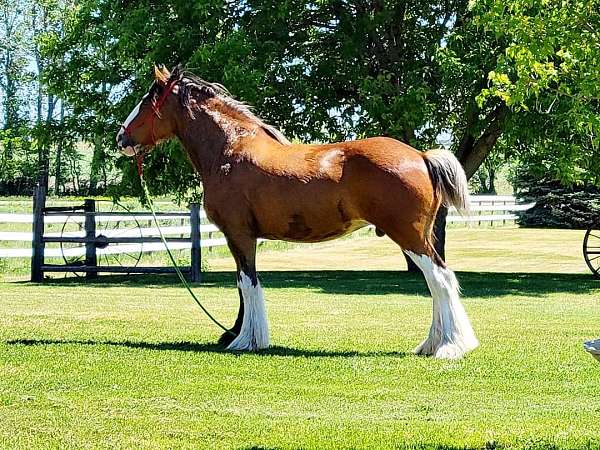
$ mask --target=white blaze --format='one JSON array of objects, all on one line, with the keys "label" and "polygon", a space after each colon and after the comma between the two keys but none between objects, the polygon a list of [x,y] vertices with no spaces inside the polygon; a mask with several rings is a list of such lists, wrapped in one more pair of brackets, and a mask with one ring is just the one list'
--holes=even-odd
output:
[{"label": "white blaze", "polygon": [[137,116],[139,112],[141,105],[145,98],[147,98],[148,94],[148,93],[144,95],[140,101],[134,108],[130,113],[123,124],[122,128],[127,128],[130,124]]},{"label": "white blaze", "polygon": [[[132,123],[139,114],[140,108],[143,101],[148,95],[148,93],[143,96],[141,100],[130,113],[121,127],[116,137],[117,144],[119,145],[126,128]],[[132,156],[136,154],[135,149],[130,146],[128,147],[122,148],[122,152],[128,156]]]}]

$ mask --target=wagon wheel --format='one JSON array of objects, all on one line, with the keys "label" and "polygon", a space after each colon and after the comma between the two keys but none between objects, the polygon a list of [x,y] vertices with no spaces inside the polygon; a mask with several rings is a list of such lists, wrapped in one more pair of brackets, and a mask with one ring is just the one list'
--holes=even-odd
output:
[{"label": "wagon wheel", "polygon": [[[104,220],[96,222],[96,236],[97,262],[98,266],[129,267],[136,267],[141,259],[143,251],[143,244],[111,244],[106,242],[107,238],[120,237],[131,237],[142,238],[143,234],[140,224],[129,208],[121,204],[110,202],[110,206],[106,209],[101,208],[100,204],[108,204],[108,201],[97,201],[98,207],[96,212],[100,215],[104,212],[117,213],[127,216],[127,221],[120,217],[108,216]],[[85,258],[86,248],[84,243],[60,242],[62,257],[66,264],[72,266],[85,266]],[[85,237],[84,216],[78,215],[69,215],[63,224],[61,231],[61,237]],[[82,272],[73,271],[76,276],[83,276]]]},{"label": "wagon wheel", "polygon": [[583,252],[586,263],[596,278],[600,278],[600,224],[595,227],[592,227],[586,231],[583,243]]}]

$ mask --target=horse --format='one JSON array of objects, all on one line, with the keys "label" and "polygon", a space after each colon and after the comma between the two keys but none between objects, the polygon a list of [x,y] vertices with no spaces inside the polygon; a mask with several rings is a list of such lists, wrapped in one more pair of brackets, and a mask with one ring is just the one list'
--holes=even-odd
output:
[{"label": "horse", "polygon": [[263,292],[255,267],[257,239],[261,238],[300,242],[321,242],[342,236],[372,223],[380,235],[387,234],[422,271],[433,299],[433,317],[428,336],[413,352],[445,359],[459,359],[479,345],[459,296],[459,285],[454,274],[434,249],[432,231],[435,217],[441,205],[454,206],[460,211],[468,210],[468,185],[463,168],[451,152],[438,149],[422,152],[392,138],[380,137],[325,144],[293,144],[279,131],[258,118],[247,105],[234,99],[221,84],[207,82],[178,65],[170,71],[163,66],[155,66],[153,84],[121,126],[116,137],[118,147],[124,155],[139,158],[148,153],[161,141],[177,138],[203,183],[206,216],[223,232],[236,264],[239,310],[233,327],[219,338],[219,343],[234,351],[255,351],[269,347],[269,330]]}]

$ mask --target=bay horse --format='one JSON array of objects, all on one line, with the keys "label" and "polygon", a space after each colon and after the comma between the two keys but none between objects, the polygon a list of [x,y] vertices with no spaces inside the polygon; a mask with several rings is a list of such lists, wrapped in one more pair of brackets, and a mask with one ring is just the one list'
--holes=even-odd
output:
[{"label": "bay horse", "polygon": [[218,341],[232,351],[254,351],[269,347],[269,332],[263,292],[256,273],[255,256],[258,237],[298,242],[320,242],[341,236],[372,223],[380,235],[387,234],[415,263],[423,273],[433,299],[433,318],[428,337],[415,349],[415,353],[456,360],[479,345],[459,297],[459,287],[454,274],[436,252],[432,244],[432,227],[439,207],[443,204],[465,211],[468,207],[468,189],[465,174],[459,162],[448,150],[432,150],[422,153],[395,139],[380,137],[328,144],[293,144],[279,131],[263,122],[244,104],[232,98],[222,85],[207,82],[178,66],[169,72],[165,67],[154,67],[155,79],[150,89],[126,119],[117,135],[117,144],[124,155],[141,157],[161,141],[175,137],[179,140],[191,163],[201,176],[204,190],[204,206],[207,216],[224,233],[237,267],[237,283],[240,301],[238,316],[231,330],[222,335]]}]

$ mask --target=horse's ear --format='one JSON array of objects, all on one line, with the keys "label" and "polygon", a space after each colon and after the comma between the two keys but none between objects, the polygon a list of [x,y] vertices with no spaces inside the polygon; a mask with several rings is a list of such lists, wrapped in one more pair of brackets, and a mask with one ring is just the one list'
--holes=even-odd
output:
[{"label": "horse's ear", "polygon": [[164,77],[165,77],[166,81],[167,80],[171,77],[171,73],[169,71],[165,66],[161,64],[160,67]]},{"label": "horse's ear", "polygon": [[169,72],[161,64],[161,67],[154,65],[154,71],[155,79],[159,84],[164,85],[167,83],[170,76]]}]

